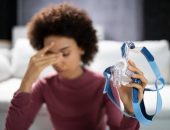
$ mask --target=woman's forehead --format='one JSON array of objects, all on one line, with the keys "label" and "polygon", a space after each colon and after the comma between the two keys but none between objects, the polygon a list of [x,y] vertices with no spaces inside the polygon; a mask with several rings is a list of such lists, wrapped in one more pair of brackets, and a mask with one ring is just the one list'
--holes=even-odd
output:
[{"label": "woman's forehead", "polygon": [[71,38],[64,36],[59,36],[51,35],[53,36],[49,36],[45,38],[44,42],[49,42],[47,43],[52,42],[77,42],[72,38]]},{"label": "woman's forehead", "polygon": [[44,46],[47,46],[51,44],[52,43],[53,43],[53,47],[49,49],[51,50],[48,51],[53,52],[61,52],[67,50],[71,50],[78,49],[77,43],[76,43],[74,39],[66,37],[50,36],[46,38],[45,38],[44,42]]},{"label": "woman's forehead", "polygon": [[66,46],[73,46],[77,45],[75,40],[71,38],[58,36],[48,36],[50,37],[46,37],[44,40],[44,46],[48,46],[49,44],[54,43],[54,47],[58,47],[57,46],[59,47]]}]

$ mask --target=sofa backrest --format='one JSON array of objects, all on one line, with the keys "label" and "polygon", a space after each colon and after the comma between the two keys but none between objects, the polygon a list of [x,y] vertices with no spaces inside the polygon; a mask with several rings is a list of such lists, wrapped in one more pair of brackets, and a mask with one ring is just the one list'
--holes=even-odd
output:
[{"label": "sofa backrest", "polygon": [[[114,41],[100,41],[98,44],[99,50],[95,57],[93,62],[88,67],[93,70],[102,74],[106,67],[113,65],[114,64],[121,59],[121,53],[120,49],[122,44],[122,42]],[[149,50],[153,55],[162,74],[165,79],[166,83],[170,83],[170,54],[168,42],[166,40],[162,40],[160,41],[147,41],[135,42],[137,47],[138,46],[144,46],[148,48]],[[12,56],[11,60],[12,66],[13,76],[22,78],[23,77],[27,67],[30,58],[35,52],[30,45],[28,39],[21,39],[17,40],[12,50]],[[139,54],[130,53],[130,57],[144,73],[149,82],[150,83],[154,83],[155,79],[155,77],[149,65],[143,55]],[[41,77],[43,77],[48,73],[54,71],[50,66],[49,68],[45,70],[42,73]]]}]

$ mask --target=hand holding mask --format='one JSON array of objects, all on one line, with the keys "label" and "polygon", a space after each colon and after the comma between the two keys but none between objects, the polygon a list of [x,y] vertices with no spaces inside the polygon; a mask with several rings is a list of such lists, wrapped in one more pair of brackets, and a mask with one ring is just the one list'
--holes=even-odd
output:
[{"label": "hand holding mask", "polygon": [[[133,82],[136,86],[131,86],[133,87],[131,92],[132,102],[134,113],[135,116],[132,118],[136,118],[138,119],[140,123],[146,124],[150,124],[152,120],[156,113],[160,112],[162,107],[162,100],[159,91],[162,87],[163,88],[165,82],[164,81],[163,77],[162,77],[158,67],[157,66],[156,61],[155,63],[154,58],[151,54],[146,48],[147,47],[135,47],[134,43],[130,42],[126,42],[122,45],[121,49],[122,55],[122,60],[119,61],[119,62],[112,66],[107,68],[104,72],[104,77],[105,75],[106,81],[104,91],[116,106],[121,110],[120,106],[118,102],[114,96],[111,89],[110,80],[112,77],[113,81],[113,86],[117,88],[119,88],[123,86],[127,86],[125,85]],[[152,115],[148,115],[146,112],[144,101],[139,99],[138,96],[139,92],[140,92],[138,88],[136,84],[142,84],[143,81],[139,78],[133,78],[132,74],[138,74],[139,70],[135,72],[128,69],[128,62],[129,58],[128,56],[130,51],[137,53],[142,53],[145,57],[149,63],[156,77],[155,84],[155,89],[151,89],[145,88],[143,92],[142,91],[143,95],[145,91],[156,91],[157,93],[157,101],[156,112]],[[128,116],[133,117],[127,113],[122,111],[126,116]]]}]

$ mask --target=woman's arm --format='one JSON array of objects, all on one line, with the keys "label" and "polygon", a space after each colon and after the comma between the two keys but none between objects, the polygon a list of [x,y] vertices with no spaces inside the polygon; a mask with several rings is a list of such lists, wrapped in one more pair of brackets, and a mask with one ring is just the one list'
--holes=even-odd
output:
[{"label": "woman's arm", "polygon": [[6,120],[6,123],[5,130],[26,130],[29,128],[33,121],[37,113],[41,106],[44,101],[41,88],[42,87],[40,83],[41,82],[37,82],[33,87],[31,93],[29,93],[18,91],[15,93],[10,105],[8,113]]},{"label": "woman's arm", "polygon": [[[124,116],[120,111],[111,101],[107,96],[106,94],[104,97],[104,98],[106,110],[106,115],[107,113],[108,120],[107,122],[110,128],[110,130],[116,130],[114,129],[119,130],[139,130],[140,124],[139,126],[139,122],[136,119],[129,117]],[[118,94],[116,89],[113,86],[112,88],[112,92],[117,101],[119,102]]]},{"label": "woman's arm", "polygon": [[21,85],[19,89],[15,94],[11,102],[6,121],[6,126],[5,130],[27,130],[32,123],[34,119],[34,118],[43,102],[42,86],[39,81],[36,85],[32,87],[33,84],[37,79],[42,70],[46,67],[55,63],[58,56],[59,55],[53,54],[49,55],[45,55],[47,51],[51,48],[53,44],[48,45],[50,46],[45,47],[36,54],[33,56],[32,56],[28,66],[27,70],[21,83]]}]

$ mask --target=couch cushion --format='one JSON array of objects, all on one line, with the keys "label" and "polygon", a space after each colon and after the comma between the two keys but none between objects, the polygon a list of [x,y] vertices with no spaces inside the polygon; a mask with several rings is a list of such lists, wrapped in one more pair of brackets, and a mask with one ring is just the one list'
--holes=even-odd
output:
[{"label": "couch cushion", "polygon": [[[22,39],[18,39],[14,45],[14,46],[12,50],[11,63],[12,69],[12,73],[13,77],[19,78],[23,78],[27,69],[30,59],[36,52],[32,47],[30,44],[29,40],[26,38],[20,38]],[[46,76],[50,73],[54,73],[55,72],[53,68],[50,65],[49,67],[45,68],[41,73],[39,77],[40,78],[42,78]]]},{"label": "couch cushion", "polygon": [[[11,71],[10,63],[8,55],[7,54],[6,56],[6,52],[10,52],[5,49],[0,49],[0,81],[6,80],[10,77],[11,77],[12,74]],[[5,52],[5,53],[1,53],[4,52]]]},{"label": "couch cushion", "polygon": [[17,91],[18,87],[19,88],[21,81],[21,79],[17,78],[11,78],[5,81],[1,82],[0,83],[0,92],[3,94],[0,94],[0,105],[1,111],[7,111],[11,100],[15,91]]},{"label": "couch cushion", "polygon": [[[100,41],[98,45],[99,45],[99,51],[96,56],[93,62],[90,66],[90,68],[101,73],[103,73],[104,69],[109,66],[113,65],[113,64],[121,59],[121,53],[120,48],[122,44],[122,42],[114,41]],[[162,41],[146,41],[138,42],[140,41],[135,42],[137,46],[146,46],[153,55],[161,72],[167,83],[170,83],[170,73],[169,75],[170,69],[170,53],[169,49],[168,42],[164,40],[160,40]],[[28,66],[29,61],[31,56],[35,53],[35,49],[34,51],[29,43],[29,40],[25,38],[26,39],[19,39],[14,45],[14,47],[12,53],[12,68],[13,76],[22,78],[24,75]],[[149,65],[143,55],[139,54],[130,53],[130,57],[144,73],[149,82],[150,83],[154,83],[155,79],[155,77]],[[48,67],[42,72],[40,77],[43,77],[47,75],[52,72],[55,72],[53,68],[52,67]]]},{"label": "couch cushion", "polygon": [[[1,82],[0,83],[0,92],[3,94],[0,94],[0,106],[1,112],[7,112],[8,110],[8,108],[12,99],[14,94],[20,86],[22,79],[18,78],[11,78],[5,81]],[[44,105],[41,109],[42,110],[38,113],[43,114],[47,115],[46,109]]]},{"label": "couch cushion", "polygon": [[35,53],[35,52],[29,44],[29,41],[26,39],[20,39],[18,40],[17,40],[15,45],[12,50],[11,65],[12,63],[12,72],[14,77],[21,78],[23,77],[26,71],[27,67],[28,66],[30,57]]},{"label": "couch cushion", "polygon": [[[5,125],[5,121],[7,116],[8,108],[9,110],[10,103],[13,97],[14,93],[15,92],[16,92],[20,85],[21,81],[21,79],[19,78],[11,78],[5,81],[1,82],[0,83],[0,90],[1,94],[0,95],[0,130],[4,129]],[[43,105],[38,113],[38,115],[37,115],[33,124],[30,129],[33,130],[43,130],[52,129],[52,125],[50,121],[50,119],[48,115],[49,115],[48,113],[45,105]]]}]

